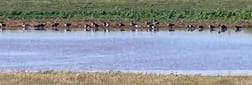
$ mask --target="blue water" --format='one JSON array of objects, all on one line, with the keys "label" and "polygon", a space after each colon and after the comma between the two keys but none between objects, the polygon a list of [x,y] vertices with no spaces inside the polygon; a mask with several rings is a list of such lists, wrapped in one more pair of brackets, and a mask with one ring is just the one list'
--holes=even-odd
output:
[{"label": "blue water", "polygon": [[7,31],[0,33],[0,70],[65,70],[88,71],[106,71],[110,70],[117,71],[156,72],[169,72],[171,71],[176,72],[201,73],[201,72],[218,74],[226,72],[237,72],[252,73],[252,34],[245,32],[228,32],[220,34],[207,32],[183,32],[185,31],[167,32],[111,32],[107,33],[99,32],[94,33],[90,32],[75,31],[71,32],[34,31],[30,32],[14,31]]}]

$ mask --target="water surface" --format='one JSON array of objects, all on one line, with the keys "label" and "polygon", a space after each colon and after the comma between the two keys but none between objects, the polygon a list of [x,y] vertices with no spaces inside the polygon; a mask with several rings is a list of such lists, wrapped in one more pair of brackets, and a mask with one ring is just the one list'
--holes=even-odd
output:
[{"label": "water surface", "polygon": [[250,74],[252,70],[252,43],[251,34],[244,32],[228,32],[220,34],[207,32],[186,32],[182,31],[172,32],[112,32],[107,33],[99,32],[94,33],[90,32],[75,31],[71,32],[34,31],[30,32],[12,31],[8,31],[0,33],[0,70],[46,70],[50,69],[57,70],[66,70],[89,71],[106,71],[110,70],[119,71],[153,72],[164,72],[197,73],[211,73],[215,74],[228,73],[232,72],[237,73],[245,73]]}]

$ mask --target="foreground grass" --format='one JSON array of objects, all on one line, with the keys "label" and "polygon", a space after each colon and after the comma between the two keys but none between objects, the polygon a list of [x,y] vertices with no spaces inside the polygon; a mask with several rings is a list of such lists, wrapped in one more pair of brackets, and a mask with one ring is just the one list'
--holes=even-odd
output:
[{"label": "foreground grass", "polygon": [[250,76],[211,76],[189,75],[174,75],[172,74],[168,75],[148,74],[126,73],[117,72],[97,73],[94,72],[90,73],[67,72],[58,72],[49,71],[45,72],[0,72],[0,85],[251,85],[252,83],[252,77]]},{"label": "foreground grass", "polygon": [[101,21],[120,22],[139,21],[152,20],[156,19],[162,22],[212,22],[210,23],[219,22],[241,22],[243,23],[252,21],[252,0],[0,0],[0,20],[4,21],[9,20],[37,21],[90,21]]}]

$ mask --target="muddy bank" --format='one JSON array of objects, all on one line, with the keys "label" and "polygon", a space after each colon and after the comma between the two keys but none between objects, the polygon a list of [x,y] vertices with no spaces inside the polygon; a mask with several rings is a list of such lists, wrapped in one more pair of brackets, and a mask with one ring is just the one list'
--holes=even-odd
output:
[{"label": "muddy bank", "polygon": [[[187,25],[192,25],[196,27],[201,26],[205,27],[203,28],[208,28],[208,25],[212,25],[217,28],[219,24],[223,24],[227,26],[227,28],[234,28],[235,26],[239,26],[243,28],[252,28],[252,23],[214,23],[216,24],[208,23],[189,23],[188,23],[175,22],[171,24],[174,24],[173,28],[187,28]],[[6,28],[9,29],[15,29],[22,28],[22,25],[23,23],[30,24],[31,27],[33,27],[38,24],[41,24],[43,23],[39,23],[41,22],[37,22],[29,21],[31,22],[26,22],[19,20],[11,20],[7,21],[3,21],[5,22],[2,22],[6,24]],[[129,22],[126,22],[122,23],[126,26],[121,27],[117,25],[120,22],[109,22],[110,24],[110,28],[133,28],[131,27]],[[68,22],[69,23],[71,23],[71,28],[83,28],[84,24],[90,24],[93,22]],[[146,26],[145,22],[136,22],[136,24],[142,26],[139,28],[147,28],[147,24]],[[44,27],[48,28],[52,28],[52,24],[55,22],[46,22],[44,23],[43,24],[45,24],[46,26]],[[161,28],[168,28],[168,23],[160,23],[158,27]],[[64,23],[66,23],[66,22],[56,22],[59,23],[58,29],[59,28],[65,28]],[[94,22],[98,24],[100,28],[104,28],[103,23],[104,22],[96,21],[98,22]]]}]

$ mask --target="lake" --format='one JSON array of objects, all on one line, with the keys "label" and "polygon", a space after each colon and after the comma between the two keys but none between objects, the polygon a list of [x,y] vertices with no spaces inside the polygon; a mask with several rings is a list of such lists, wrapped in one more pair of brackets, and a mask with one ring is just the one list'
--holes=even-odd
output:
[{"label": "lake", "polygon": [[181,31],[169,32],[165,31],[157,32],[111,32],[107,33],[101,32],[86,32],[80,31],[64,32],[42,31],[33,31],[29,32],[15,31],[5,31],[0,34],[0,70],[27,70],[31,71],[44,70],[60,70],[83,71],[115,71],[138,72],[168,73],[172,72],[190,74],[252,74],[252,35],[247,32],[228,32],[219,34],[215,32],[211,33],[206,31],[204,32],[189,32]]}]

